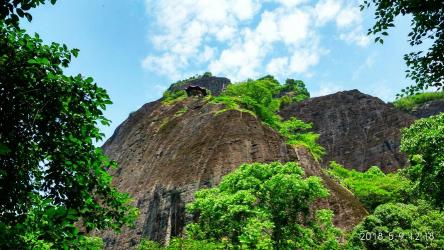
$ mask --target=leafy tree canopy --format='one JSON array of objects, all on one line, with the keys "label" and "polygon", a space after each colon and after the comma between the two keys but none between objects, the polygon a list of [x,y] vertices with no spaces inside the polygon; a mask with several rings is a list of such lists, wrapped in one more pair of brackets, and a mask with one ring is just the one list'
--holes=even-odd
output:
[{"label": "leafy tree canopy", "polygon": [[375,42],[383,43],[383,36],[387,36],[389,27],[394,27],[394,21],[397,16],[411,15],[412,19],[411,23],[412,31],[408,34],[410,46],[422,45],[425,41],[431,41],[432,45],[426,52],[420,51],[415,51],[405,55],[404,58],[407,65],[410,69],[406,71],[407,77],[413,80],[416,84],[403,90],[401,96],[406,94],[411,95],[431,87],[435,87],[442,90],[444,85],[444,1],[439,0],[364,0],[360,8],[363,9],[375,5],[375,17],[376,21],[373,27],[369,30],[369,34],[377,35]]},{"label": "leafy tree canopy", "polygon": [[415,184],[414,188],[426,197],[431,199],[437,206],[444,208],[444,121],[444,112],[438,115],[418,120],[410,127],[402,130],[401,151],[408,154],[411,166],[406,169],[408,176]]},{"label": "leafy tree canopy", "polygon": [[245,249],[335,249],[339,246],[336,237],[340,236],[340,231],[333,226],[332,221],[333,212],[326,210],[318,210],[314,218],[309,217],[309,207],[316,199],[328,196],[328,192],[318,177],[312,177],[304,178],[304,173],[301,167],[295,163],[282,164],[277,162],[268,164],[255,163],[241,165],[238,169],[224,177],[219,185],[215,188],[198,190],[195,201],[186,207],[189,212],[198,216],[197,222],[186,226],[189,237],[196,240],[207,240],[217,242],[223,242],[230,247]]},{"label": "leafy tree canopy", "polygon": [[83,244],[85,232],[95,228],[102,229],[106,228],[119,229],[122,225],[130,223],[134,220],[137,211],[128,205],[130,197],[119,192],[111,186],[111,179],[106,170],[110,167],[116,166],[92,143],[104,137],[97,127],[98,123],[108,125],[109,121],[102,115],[106,105],[111,103],[105,90],[97,86],[93,79],[89,77],[64,75],[63,70],[78,53],[77,49],[70,50],[67,46],[55,43],[46,46],[37,34],[32,37],[16,26],[6,24],[8,20],[15,20],[13,10],[20,16],[20,8],[25,11],[32,7],[44,3],[44,1],[3,1],[3,6],[7,6],[9,13],[2,12],[0,23],[0,191],[0,249],[77,248]]},{"label": "leafy tree canopy", "polygon": [[19,17],[26,17],[27,20],[30,21],[32,20],[32,16],[29,12],[29,10],[47,2],[51,2],[51,4],[55,4],[57,0],[3,0],[0,4],[0,20],[4,20],[6,24],[11,24],[18,28]]},{"label": "leafy tree canopy", "polygon": [[443,249],[444,245],[444,212],[435,210],[424,202],[420,202],[418,205],[398,203],[388,203],[377,207],[373,214],[369,216],[354,229],[351,235],[349,245],[349,249],[363,249],[374,250],[385,249],[389,250],[402,249]]},{"label": "leafy tree canopy", "polygon": [[307,89],[303,81],[299,80],[289,79],[287,79],[285,83],[281,88],[281,106],[286,105],[293,103],[302,101],[307,99],[311,96]]}]

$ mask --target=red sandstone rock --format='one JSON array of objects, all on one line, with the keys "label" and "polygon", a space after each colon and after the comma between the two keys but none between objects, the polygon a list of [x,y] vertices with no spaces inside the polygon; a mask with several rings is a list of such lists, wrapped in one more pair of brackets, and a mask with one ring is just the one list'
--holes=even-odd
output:
[{"label": "red sandstone rock", "polygon": [[189,98],[170,106],[163,105],[158,101],[144,105],[117,128],[114,134],[103,146],[104,152],[119,164],[119,168],[109,172],[114,176],[113,183],[120,191],[129,193],[135,199],[134,203],[141,211],[134,229],[125,228],[120,235],[110,232],[102,232],[98,234],[104,237],[107,249],[124,249],[133,248],[142,237],[165,243],[172,237],[180,235],[185,223],[193,219],[184,210],[185,204],[193,200],[195,191],[202,187],[210,187],[219,183],[222,177],[243,163],[282,161],[298,161],[305,170],[307,175],[317,175],[322,177],[331,194],[330,199],[318,201],[316,206],[331,208],[335,213],[334,223],[344,229],[350,229],[360,221],[368,212],[350,192],[324,175],[318,163],[314,161],[305,149],[288,146],[282,137],[250,114],[232,110],[220,113],[216,113],[223,108],[219,105],[206,103],[203,99]]}]

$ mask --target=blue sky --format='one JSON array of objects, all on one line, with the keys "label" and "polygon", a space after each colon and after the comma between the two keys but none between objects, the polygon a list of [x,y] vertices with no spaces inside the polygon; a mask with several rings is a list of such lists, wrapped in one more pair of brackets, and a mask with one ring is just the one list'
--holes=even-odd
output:
[{"label": "blue sky", "polygon": [[207,71],[219,76],[225,76],[235,81],[272,74],[282,81],[288,78],[304,80],[313,97],[343,90],[354,89],[379,97],[385,101],[391,101],[400,90],[410,84],[404,73],[406,67],[401,56],[410,50],[407,40],[409,21],[406,17],[396,21],[396,27],[385,40],[383,45],[373,43],[373,37],[366,37],[366,31],[373,22],[372,10],[358,11],[359,0],[322,0],[318,1],[300,0],[161,0],[59,0],[55,6],[47,4],[32,10],[33,23],[23,23],[23,27],[30,32],[37,32],[48,43],[52,41],[66,44],[70,47],[80,49],[80,54],[66,71],[67,74],[80,74],[93,77],[99,85],[106,89],[114,103],[107,108],[106,115],[113,122],[111,127],[102,128],[107,138],[130,113],[146,103],[160,98],[164,90],[174,81]]}]

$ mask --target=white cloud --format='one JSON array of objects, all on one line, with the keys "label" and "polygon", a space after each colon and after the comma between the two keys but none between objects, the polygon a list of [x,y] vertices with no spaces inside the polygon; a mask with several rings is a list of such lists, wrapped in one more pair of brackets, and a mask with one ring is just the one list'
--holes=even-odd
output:
[{"label": "white cloud", "polygon": [[355,44],[361,47],[366,47],[370,42],[370,41],[369,37],[365,34],[364,34],[362,26],[358,26],[358,27],[345,33],[340,34],[340,39],[344,41],[349,44]]},{"label": "white cloud", "polygon": [[303,41],[308,37],[310,21],[310,17],[309,14],[297,9],[296,10],[279,17],[278,23],[280,35],[284,43],[289,44],[294,44],[299,43]]},{"label": "white cloud", "polygon": [[362,22],[362,17],[359,8],[356,6],[349,6],[340,11],[337,16],[336,19],[337,26],[340,28],[345,28],[356,25]]},{"label": "white cloud", "polygon": [[149,70],[154,71],[158,71],[168,75],[172,78],[177,78],[180,74],[179,69],[181,66],[181,62],[177,61],[175,56],[170,54],[164,54],[160,56],[153,56],[151,55],[146,57],[142,62],[142,67]]},{"label": "white cloud", "polygon": [[266,68],[267,74],[276,75],[281,75],[285,74],[286,68],[288,67],[288,63],[289,59],[286,57],[277,57],[279,58],[274,58],[267,64]]},{"label": "white cloud", "polygon": [[285,6],[286,7],[293,7],[302,3],[304,3],[308,1],[306,0],[277,0],[274,2],[277,2]]},{"label": "white cloud", "polygon": [[324,25],[325,23],[330,21],[334,19],[337,15],[341,8],[341,2],[336,0],[321,0],[315,5],[314,14],[316,18],[318,25]]},{"label": "white cloud", "polygon": [[213,59],[216,50],[214,48],[207,46],[205,46],[204,49],[197,59],[202,63],[207,62]]},{"label": "white cloud", "polygon": [[315,65],[319,62],[320,52],[316,50],[305,49],[301,49],[296,51],[295,52],[291,58],[291,62],[289,66],[290,72],[299,73],[303,73],[307,71],[309,67]]},{"label": "white cloud", "polygon": [[259,74],[258,70],[262,60],[265,54],[266,49],[263,45],[259,40],[252,39],[252,34],[248,31],[246,37],[250,36],[251,37],[246,39],[248,40],[234,45],[222,51],[222,52],[219,58],[210,63],[209,70],[215,74],[220,74],[229,75],[232,80],[237,81],[244,80],[251,77],[255,77]]},{"label": "white cloud", "polygon": [[225,75],[236,81],[259,76],[265,73],[275,74],[279,77],[285,77],[291,74],[310,74],[310,68],[318,64],[322,57],[328,49],[328,44],[323,45],[320,33],[322,28],[329,24],[336,25],[339,38],[350,44],[364,46],[368,45],[368,39],[362,35],[362,19],[360,14],[351,2],[357,4],[355,0],[322,0],[315,3],[305,0],[267,0],[274,3],[273,8],[265,8],[264,1],[254,0],[166,0],[160,1],[146,0],[148,13],[153,20],[149,36],[154,50],[143,60],[142,65],[145,69],[174,78],[184,74],[192,69],[200,70],[191,74],[209,70],[216,74]]}]

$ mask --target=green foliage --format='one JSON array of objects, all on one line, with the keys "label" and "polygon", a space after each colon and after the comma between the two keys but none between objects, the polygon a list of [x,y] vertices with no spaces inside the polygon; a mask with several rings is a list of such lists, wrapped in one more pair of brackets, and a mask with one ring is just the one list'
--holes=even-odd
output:
[{"label": "green foliage", "polygon": [[78,246],[79,249],[86,250],[99,250],[104,249],[104,244],[102,238],[96,237],[85,237],[83,241],[82,240]]},{"label": "green foliage", "polygon": [[174,117],[176,118],[181,116],[187,112],[188,112],[188,107],[184,107],[182,108],[175,113]]},{"label": "green foliage", "polygon": [[338,245],[337,238],[341,233],[331,224],[332,212],[323,210],[317,211],[315,219],[310,219],[309,212],[309,207],[316,199],[328,196],[328,191],[324,187],[319,177],[313,177],[304,178],[304,173],[301,167],[295,163],[280,164],[276,162],[268,164],[255,163],[241,165],[238,169],[224,177],[218,187],[207,189],[202,189],[197,192],[195,201],[187,206],[187,211],[198,216],[197,222],[187,225],[187,233],[192,239],[201,240],[209,240],[215,242],[228,242],[233,248],[250,249],[307,249],[311,248],[324,249],[335,249],[330,247]]},{"label": "green foliage", "polygon": [[410,69],[406,71],[407,77],[413,80],[416,84],[403,90],[401,96],[406,94],[411,95],[431,87],[435,87],[442,90],[444,86],[444,59],[442,55],[444,50],[444,26],[442,25],[444,18],[444,12],[443,10],[444,4],[442,0],[430,0],[426,1],[422,0],[364,0],[360,9],[369,8],[373,5],[375,6],[375,17],[376,21],[373,27],[369,30],[369,34],[377,35],[375,42],[383,43],[382,37],[388,35],[388,29],[395,26],[394,24],[396,16],[412,16],[411,24],[412,30],[408,35],[410,46],[420,46],[426,41],[432,44],[426,52],[420,51],[415,51],[405,55],[404,59],[407,65]]},{"label": "green foliage", "polygon": [[406,202],[409,198],[410,189],[412,185],[410,181],[398,173],[393,173],[385,174],[376,166],[372,167],[365,172],[359,172],[355,170],[349,170],[333,161],[334,162],[330,162],[330,166],[327,170],[327,173],[339,180],[341,184],[353,192],[362,203],[371,211],[372,211],[378,206],[385,203],[394,202]]},{"label": "green foliage", "polygon": [[375,212],[369,216],[354,229],[349,240],[350,249],[367,249],[371,250],[388,249],[444,249],[444,213],[434,209],[422,201],[419,205],[396,203],[390,203],[382,205],[376,208]]},{"label": "green foliage", "polygon": [[187,98],[187,94],[185,90],[177,90],[175,91],[165,91],[163,95],[162,103],[168,105],[174,104],[175,102],[186,99]]},{"label": "green foliage", "polygon": [[136,249],[139,250],[196,250],[209,250],[226,249],[227,246],[221,243],[216,243],[203,240],[198,240],[178,238],[173,238],[168,246],[163,247],[158,243],[154,241],[150,241],[145,239],[143,239]]},{"label": "green foliage", "polygon": [[137,213],[135,209],[129,205],[130,200],[128,195],[120,193],[111,186],[111,178],[107,172],[108,168],[116,166],[93,143],[104,138],[98,127],[98,123],[109,125],[110,121],[104,117],[103,112],[110,101],[106,91],[98,86],[91,77],[63,75],[63,70],[78,53],[77,49],[69,50],[66,45],[55,44],[45,45],[38,35],[31,36],[15,26],[6,24],[3,18],[14,18],[12,13],[14,9],[20,15],[19,8],[26,9],[44,3],[44,1],[13,1],[22,6],[14,5],[9,14],[2,12],[0,23],[0,188],[0,234],[3,238],[0,242],[0,249],[14,249],[77,248],[86,241],[84,234],[79,232],[75,225],[79,225],[87,231],[94,229],[118,229],[122,226],[133,222]]},{"label": "green foliage", "polygon": [[189,239],[177,238],[173,238],[171,241],[169,246],[164,249],[169,250],[180,250],[184,249],[197,250],[210,250],[223,249],[227,249],[225,244],[219,243],[211,242],[204,240],[197,240]]},{"label": "green foliage", "polygon": [[275,97],[284,91],[299,91],[298,98],[308,98],[309,95],[302,81],[296,81],[288,79],[286,84],[282,86],[271,76],[266,76],[256,80],[251,80],[236,84],[230,84],[222,94],[223,95],[213,98],[212,103],[220,103],[225,105],[225,109],[220,112],[233,109],[243,112],[249,112],[253,114],[266,124],[278,132],[287,139],[287,143],[291,145],[301,145],[307,148],[314,158],[319,161],[323,156],[325,151],[322,146],[318,145],[316,142],[320,135],[310,132],[312,125],[293,118],[287,121],[283,121],[276,113],[281,105],[281,101],[288,99],[288,104],[293,102],[291,95],[285,95],[280,98]]},{"label": "green foliage", "polygon": [[432,201],[432,203],[443,209],[444,207],[444,121],[444,112],[439,115],[417,120],[411,127],[402,130],[401,151],[408,154],[411,166],[406,169],[407,174],[414,184],[414,188]]},{"label": "green foliage", "polygon": [[227,89],[222,94],[221,98],[215,97],[216,102],[225,97],[233,97],[235,102],[243,108],[251,111],[258,116],[260,120],[274,128],[278,127],[279,118],[275,113],[279,107],[279,100],[273,97],[279,92],[279,83],[268,78],[265,78],[254,81],[248,81],[236,84],[228,85]]},{"label": "green foliage", "polygon": [[142,239],[140,243],[136,248],[138,250],[160,250],[164,249],[158,242],[145,239]]},{"label": "green foliage", "polygon": [[287,139],[287,143],[291,145],[301,145],[307,148],[314,158],[315,160],[320,161],[325,153],[325,149],[315,142],[319,139],[319,134],[314,133],[310,132],[312,128],[312,124],[304,122],[295,118],[291,118],[291,119],[280,123],[278,132]]},{"label": "green foliage", "polygon": [[280,95],[282,95],[280,99],[281,101],[281,107],[286,106],[292,103],[296,103],[307,99],[311,96],[310,95],[303,81],[299,80],[289,79],[287,79],[285,83],[280,89]]},{"label": "green foliage", "polygon": [[28,21],[32,21],[32,17],[29,10],[47,2],[50,2],[51,4],[55,4],[57,0],[52,0],[48,1],[44,0],[3,0],[0,4],[0,20],[4,20],[5,24],[12,25],[18,28],[19,21],[19,17],[21,18],[25,17]]},{"label": "green foliage", "polygon": [[444,100],[444,92],[440,91],[442,92],[430,92],[420,93],[410,96],[403,97],[396,100],[393,104],[394,104],[396,108],[406,111],[411,111],[415,109],[418,106],[424,103],[434,100]]},{"label": "green foliage", "polygon": [[0,246],[5,249],[51,249],[58,248],[81,249],[103,249],[103,242],[101,238],[93,237],[88,237],[82,232],[71,222],[77,218],[78,214],[74,209],[67,209],[66,207],[54,205],[51,199],[43,199],[37,195],[33,195],[31,199],[33,206],[26,214],[22,222],[14,224],[8,224],[0,221]]}]

